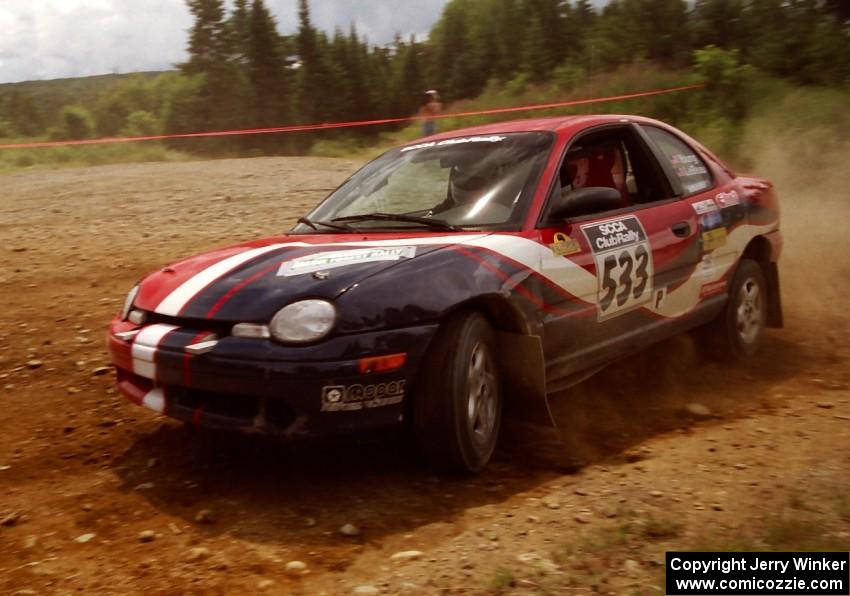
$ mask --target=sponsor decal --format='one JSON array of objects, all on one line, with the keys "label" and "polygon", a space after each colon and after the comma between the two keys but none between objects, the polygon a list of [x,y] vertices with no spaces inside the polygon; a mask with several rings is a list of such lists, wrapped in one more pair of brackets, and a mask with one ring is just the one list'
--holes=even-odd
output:
[{"label": "sponsor decal", "polygon": [[653,300],[653,264],[652,253],[645,230],[637,217],[628,216],[619,219],[585,225],[581,228],[587,239],[593,252],[596,269],[597,285],[597,313],[599,321],[623,314]]},{"label": "sponsor decal", "polygon": [[705,189],[708,185],[706,181],[702,180],[700,181],[684,184],[684,188],[687,193],[690,194],[696,193]]},{"label": "sponsor decal", "polygon": [[354,411],[386,406],[400,403],[404,399],[406,380],[399,380],[390,382],[364,385],[360,384],[326,386],[322,388],[322,396],[321,411],[327,412],[348,411]]},{"label": "sponsor decal", "polygon": [[692,204],[692,206],[697,215],[702,215],[716,212],[718,211],[718,207],[714,200],[710,199],[699,201]]},{"label": "sponsor decal", "polygon": [[727,284],[726,280],[721,280],[706,284],[702,286],[699,297],[701,299],[705,298],[722,293],[726,290]]},{"label": "sponsor decal", "polygon": [[702,166],[689,165],[685,166],[680,166],[676,167],[676,174],[681,178],[700,176],[706,175],[708,172],[706,168]]},{"label": "sponsor decal", "polygon": [[391,246],[387,247],[364,248],[349,250],[324,252],[303,257],[282,263],[276,275],[280,277],[290,277],[305,274],[320,272],[325,272],[331,269],[370,262],[391,261],[413,258],[416,253],[416,246]]},{"label": "sponsor decal", "polygon": [[456,145],[470,143],[480,143],[487,142],[492,143],[501,142],[508,137],[496,135],[489,136],[480,136],[464,137],[452,139],[448,139],[438,142],[436,141],[418,144],[402,148],[401,153],[405,152],[435,147]]},{"label": "sponsor decal", "polygon": [[738,194],[734,189],[730,191],[725,193],[720,193],[715,197],[715,201],[720,208],[725,208],[740,205],[740,198]]},{"label": "sponsor decal", "polygon": [[550,247],[555,256],[567,256],[581,252],[581,247],[578,241],[569,237],[567,234],[561,233],[556,233],[554,236],[554,240]]},{"label": "sponsor decal", "polygon": [[725,228],[719,228],[704,232],[702,235],[702,243],[704,251],[709,252],[726,245],[727,243],[728,235]]},{"label": "sponsor decal", "polygon": [[701,215],[699,220],[702,230],[702,234],[701,238],[704,252],[709,252],[726,245],[727,241],[727,231],[725,227],[722,213],[718,210]]},{"label": "sponsor decal", "polygon": [[715,268],[714,258],[710,255],[703,256],[700,266],[700,276],[704,279],[709,279],[713,277]]},{"label": "sponsor decal", "polygon": [[675,154],[671,156],[671,163],[675,170],[677,175],[681,178],[706,175],[708,171],[700,162],[699,158],[695,155],[689,154]]},{"label": "sponsor decal", "polygon": [[667,286],[657,289],[655,292],[655,296],[653,302],[653,309],[656,310],[660,309],[663,305],[667,295]]}]

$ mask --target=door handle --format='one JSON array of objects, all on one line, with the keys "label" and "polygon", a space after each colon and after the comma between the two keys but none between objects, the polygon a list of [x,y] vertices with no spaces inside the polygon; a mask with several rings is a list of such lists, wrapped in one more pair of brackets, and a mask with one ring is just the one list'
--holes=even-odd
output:
[{"label": "door handle", "polygon": [[683,221],[674,224],[670,227],[675,236],[685,238],[689,236],[691,232],[691,227],[688,221]]}]

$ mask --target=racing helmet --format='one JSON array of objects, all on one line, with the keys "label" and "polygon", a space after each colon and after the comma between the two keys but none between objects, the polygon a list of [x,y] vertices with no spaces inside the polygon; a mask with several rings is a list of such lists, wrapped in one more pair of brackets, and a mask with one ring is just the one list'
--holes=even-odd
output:
[{"label": "racing helmet", "polygon": [[470,203],[481,197],[485,190],[489,187],[492,182],[492,173],[485,168],[475,167],[472,165],[456,165],[452,167],[449,179],[449,183],[450,197],[458,204]]}]

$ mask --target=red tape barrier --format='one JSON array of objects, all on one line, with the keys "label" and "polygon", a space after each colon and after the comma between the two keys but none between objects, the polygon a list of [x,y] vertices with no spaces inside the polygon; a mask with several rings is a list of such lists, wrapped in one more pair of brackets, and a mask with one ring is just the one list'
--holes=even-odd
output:
[{"label": "red tape barrier", "polygon": [[0,149],[14,149],[93,145],[185,138],[198,138],[264,134],[285,133],[359,127],[409,122],[427,119],[436,119],[498,114],[548,109],[617,101],[654,96],[703,88],[702,83],[684,86],[612,96],[524,106],[442,114],[427,117],[419,116],[336,123],[293,125],[281,127],[238,130],[128,137],[91,139],[67,141],[50,141],[0,145]]}]

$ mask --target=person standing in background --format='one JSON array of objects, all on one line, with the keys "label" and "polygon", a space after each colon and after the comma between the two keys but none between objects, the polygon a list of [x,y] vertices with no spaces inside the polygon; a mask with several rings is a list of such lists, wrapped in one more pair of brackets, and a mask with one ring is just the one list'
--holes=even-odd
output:
[{"label": "person standing in background", "polygon": [[437,130],[436,122],[434,118],[442,112],[443,106],[440,100],[440,96],[436,90],[429,90],[424,93],[423,103],[418,115],[422,120],[422,132],[423,136],[429,136],[435,134]]}]

